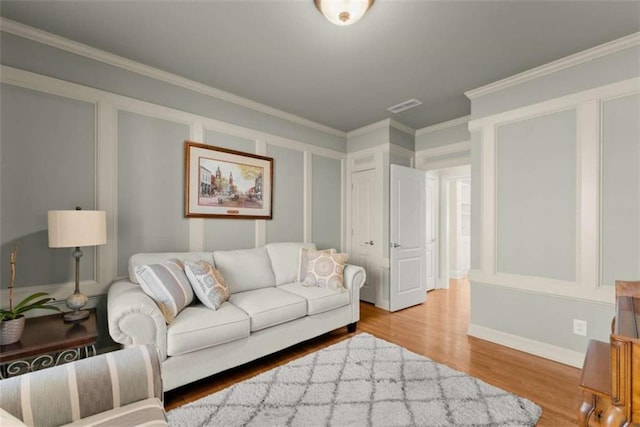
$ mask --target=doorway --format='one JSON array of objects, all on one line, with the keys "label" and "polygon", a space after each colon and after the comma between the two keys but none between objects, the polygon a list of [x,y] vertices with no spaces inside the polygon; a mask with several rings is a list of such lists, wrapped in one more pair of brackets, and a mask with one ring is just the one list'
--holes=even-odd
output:
[{"label": "doorway", "polygon": [[438,177],[439,184],[438,211],[438,234],[439,242],[437,246],[438,274],[437,288],[449,288],[450,279],[465,279],[470,268],[470,223],[471,211],[470,196],[471,188],[470,165],[437,170],[431,172]]}]

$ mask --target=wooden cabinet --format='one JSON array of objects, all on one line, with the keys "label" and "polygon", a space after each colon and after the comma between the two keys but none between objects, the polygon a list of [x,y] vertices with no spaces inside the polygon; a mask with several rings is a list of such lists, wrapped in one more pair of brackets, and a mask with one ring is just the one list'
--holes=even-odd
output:
[{"label": "wooden cabinet", "polygon": [[616,312],[609,343],[592,340],[589,344],[584,362],[580,385],[583,397],[583,401],[578,411],[578,425],[583,426],[640,426],[640,282],[628,282],[616,281]]}]

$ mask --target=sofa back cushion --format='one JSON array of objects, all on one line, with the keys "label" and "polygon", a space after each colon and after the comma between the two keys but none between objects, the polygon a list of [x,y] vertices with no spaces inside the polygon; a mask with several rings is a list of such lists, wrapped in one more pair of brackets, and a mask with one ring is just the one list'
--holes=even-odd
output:
[{"label": "sofa back cushion", "polygon": [[229,288],[231,294],[262,288],[275,286],[275,279],[271,264],[266,248],[262,248],[227,251],[215,251],[213,254],[216,268],[221,272]]},{"label": "sofa back cushion", "polygon": [[129,271],[129,280],[133,283],[139,284],[136,274],[136,268],[146,265],[162,263],[173,258],[177,259],[183,262],[187,260],[190,261],[205,261],[213,265],[213,257],[211,253],[199,252],[159,252],[157,253],[140,253],[132,255],[129,260],[128,273]]},{"label": "sofa back cushion", "polygon": [[300,252],[301,248],[316,249],[316,245],[312,243],[290,242],[282,242],[280,243],[271,243],[266,245],[266,247],[271,263],[277,285],[282,285],[298,281],[300,262]]}]

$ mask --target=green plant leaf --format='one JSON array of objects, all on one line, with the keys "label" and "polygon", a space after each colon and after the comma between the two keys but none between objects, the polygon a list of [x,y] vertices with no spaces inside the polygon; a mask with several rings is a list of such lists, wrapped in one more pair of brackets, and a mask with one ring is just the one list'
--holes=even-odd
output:
[{"label": "green plant leaf", "polygon": [[[14,307],[14,311],[16,311],[27,305],[36,299],[48,295],[46,292],[40,292],[33,294],[24,299]],[[54,298],[48,297],[52,300]]]}]

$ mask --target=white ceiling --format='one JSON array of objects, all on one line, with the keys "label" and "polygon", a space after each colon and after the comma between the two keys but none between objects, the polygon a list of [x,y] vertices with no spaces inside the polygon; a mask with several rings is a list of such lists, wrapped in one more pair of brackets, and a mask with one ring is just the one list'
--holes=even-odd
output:
[{"label": "white ceiling", "polygon": [[[502,1],[418,1],[378,0],[360,22],[348,27],[338,27],[325,20],[310,0],[271,1],[265,0],[243,1],[0,1],[2,16],[214,87],[343,131],[348,131],[391,117],[414,130],[469,114],[469,102],[464,92],[603,43],[640,31],[640,1],[522,1],[518,0]],[[386,108],[414,97],[423,102],[421,107],[395,115],[389,113]]]}]

